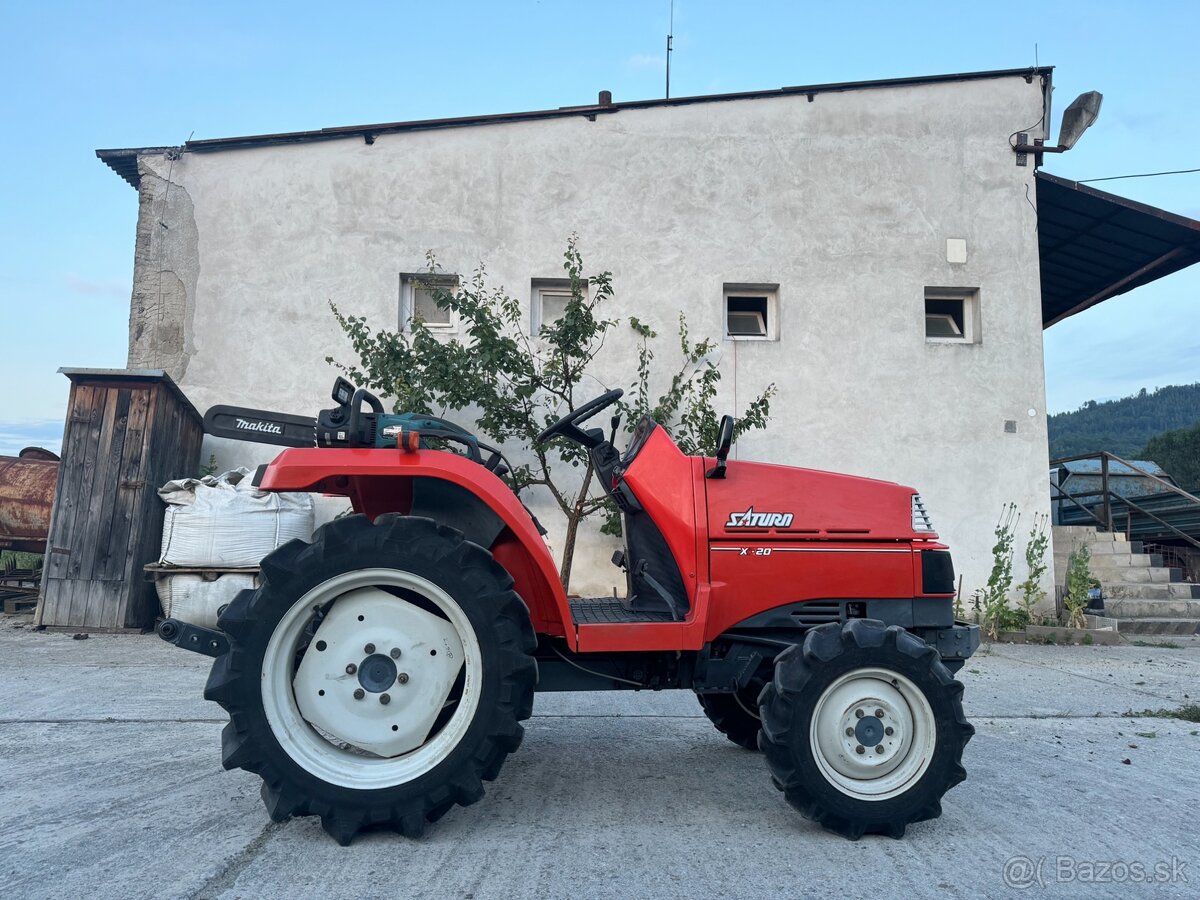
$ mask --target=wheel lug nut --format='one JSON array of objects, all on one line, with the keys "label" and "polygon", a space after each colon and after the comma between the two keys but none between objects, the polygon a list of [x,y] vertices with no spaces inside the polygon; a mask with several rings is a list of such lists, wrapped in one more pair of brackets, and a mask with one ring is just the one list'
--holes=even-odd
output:
[{"label": "wheel lug nut", "polygon": [[373,654],[376,649],[375,644],[371,643],[366,644],[364,649],[367,654]]},{"label": "wheel lug nut", "polygon": [[861,709],[856,709],[855,714],[856,718],[860,719],[864,717],[864,711]]},{"label": "wheel lug nut", "polygon": [[389,704],[391,699],[389,694],[383,692],[380,696],[379,700],[382,705],[385,705]]},{"label": "wheel lug nut", "polygon": [[856,748],[856,753],[861,755],[865,753],[865,747],[862,745],[858,745]]},{"label": "wheel lug nut", "polygon": [[885,747],[881,744],[875,747],[876,754],[883,754]]},{"label": "wheel lug nut", "polygon": [[885,735],[890,736],[894,735],[894,729],[890,726],[885,727]]},{"label": "wheel lug nut", "polygon": [[357,667],[355,663],[351,663],[346,666],[345,670],[346,674],[352,675],[356,673]]},{"label": "wheel lug nut", "polygon": [[851,727],[846,727],[845,732],[846,736],[852,736],[854,733],[854,729]]},{"label": "wheel lug nut", "polygon": [[884,711],[881,709],[876,709],[874,715],[878,718],[884,718]]},{"label": "wheel lug nut", "polygon": [[397,680],[399,684],[407,684],[409,680],[409,676],[408,673],[402,672],[397,675]]},{"label": "wheel lug nut", "polygon": [[398,648],[391,648],[390,655],[393,660],[400,658],[401,654],[401,650]]},{"label": "wheel lug nut", "polygon": [[361,700],[365,695],[365,691],[361,688],[359,688],[354,691],[353,695],[355,700]]}]

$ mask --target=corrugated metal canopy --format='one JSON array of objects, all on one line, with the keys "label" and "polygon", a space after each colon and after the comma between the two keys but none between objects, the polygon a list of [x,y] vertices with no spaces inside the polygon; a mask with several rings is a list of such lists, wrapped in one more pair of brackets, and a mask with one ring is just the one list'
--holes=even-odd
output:
[{"label": "corrugated metal canopy", "polygon": [[1200,222],[1040,171],[1036,175],[1043,325],[1044,329],[1090,307],[1200,261]]}]

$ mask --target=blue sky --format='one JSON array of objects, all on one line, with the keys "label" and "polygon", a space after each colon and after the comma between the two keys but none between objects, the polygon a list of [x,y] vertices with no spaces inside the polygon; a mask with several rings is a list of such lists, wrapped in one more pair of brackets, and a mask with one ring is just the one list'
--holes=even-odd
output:
[{"label": "blue sky", "polygon": [[[136,193],[93,157],[94,148],[178,144],[185,140],[355,124],[543,108],[592,102],[601,88],[620,101],[661,96],[668,2],[470,2],[354,4],[212,2],[139,7],[53,2],[0,4],[3,140],[0,144],[0,377],[0,453],[31,443],[57,446],[68,388],[58,366],[123,366],[134,244]],[[672,95],[737,91],[800,84],[1022,67],[1038,62],[1055,66],[1055,121],[1073,97],[1092,88],[1106,95],[1100,119],[1072,152],[1048,159],[1046,170],[1076,179],[1199,167],[1200,2],[885,3],[715,2],[677,0]],[[1189,269],[1056,325],[1045,334],[1049,411],[1158,386],[1200,380],[1200,272]],[[1200,219],[1199,174],[1101,183],[1100,188]]]}]

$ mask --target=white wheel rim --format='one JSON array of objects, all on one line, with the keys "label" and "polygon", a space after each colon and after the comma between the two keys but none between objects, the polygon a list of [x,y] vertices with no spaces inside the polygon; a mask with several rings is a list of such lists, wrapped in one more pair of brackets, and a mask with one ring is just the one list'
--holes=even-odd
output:
[{"label": "white wheel rim", "polygon": [[936,720],[928,700],[912,681],[900,673],[880,668],[862,668],[843,674],[825,689],[816,703],[810,725],[809,742],[816,765],[827,781],[845,795],[864,801],[883,801],[904,793],[918,782],[930,765],[936,742]]},{"label": "white wheel rim", "polygon": [[[284,751],[297,764],[321,780],[344,787],[368,790],[386,788],[412,781],[440,764],[461,741],[478,711],[482,671],[481,651],[473,628],[457,601],[435,584],[409,572],[382,568],[361,570],[336,576],[311,589],[294,603],[278,623],[264,653],[261,676],[263,707],[269,726]],[[416,749],[388,758],[332,743],[302,714],[295,692],[297,669],[293,660],[312,616],[314,607],[337,602],[344,594],[382,586],[401,588],[416,593],[439,610],[449,622],[461,643],[464,680],[454,713],[441,728]],[[402,667],[412,680],[396,690],[424,690],[421,654],[411,654]],[[378,717],[379,695],[367,694],[363,701],[363,716]],[[391,597],[401,612],[418,608],[400,597]],[[363,642],[371,641],[371,629],[363,627]],[[311,645],[305,655],[316,652]]]}]

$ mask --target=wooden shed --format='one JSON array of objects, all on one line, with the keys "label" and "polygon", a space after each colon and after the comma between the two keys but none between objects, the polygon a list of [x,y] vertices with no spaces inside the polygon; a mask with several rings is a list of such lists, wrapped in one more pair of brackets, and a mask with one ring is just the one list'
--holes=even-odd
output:
[{"label": "wooden shed", "polygon": [[71,387],[55,501],[51,517],[42,588],[35,620],[37,625],[79,631],[139,631],[151,626],[160,606],[153,587],[143,579],[142,567],[158,558],[165,510],[156,489],[168,480],[197,475],[203,419],[164,370],[120,370],[64,368],[59,371],[71,380]]}]

